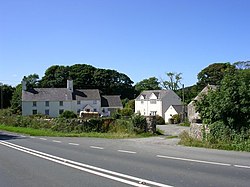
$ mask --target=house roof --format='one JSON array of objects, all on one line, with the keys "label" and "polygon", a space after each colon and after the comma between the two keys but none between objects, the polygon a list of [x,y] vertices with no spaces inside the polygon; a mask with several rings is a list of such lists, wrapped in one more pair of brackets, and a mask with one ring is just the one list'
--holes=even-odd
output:
[{"label": "house roof", "polygon": [[34,88],[34,89],[26,91],[23,90],[22,93],[22,101],[63,101],[82,100],[100,100],[100,94],[98,89],[89,89],[75,90],[72,92],[66,88]]},{"label": "house roof", "polygon": [[203,88],[203,90],[193,99],[195,100],[199,100],[202,96],[203,94],[207,94],[209,90],[215,90],[217,87],[214,85],[210,85],[208,84],[207,86]]},{"label": "house roof", "polygon": [[103,95],[101,98],[101,106],[104,107],[112,107],[110,108],[115,107],[115,108],[118,107],[123,107],[121,100],[119,95]]},{"label": "house roof", "polygon": [[170,108],[172,106],[179,115],[183,110],[183,105],[171,105]]},{"label": "house roof", "polygon": [[146,90],[142,92],[136,99],[136,100],[140,100],[140,96],[143,95],[145,99],[149,99],[150,95],[153,93],[156,95],[157,99],[161,99],[165,97],[166,95],[171,94],[176,94],[174,91],[170,90]]}]

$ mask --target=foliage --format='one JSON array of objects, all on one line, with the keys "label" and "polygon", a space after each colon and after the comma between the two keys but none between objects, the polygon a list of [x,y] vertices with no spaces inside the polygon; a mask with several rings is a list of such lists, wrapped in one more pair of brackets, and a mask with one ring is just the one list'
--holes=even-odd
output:
[{"label": "foliage", "polygon": [[18,114],[20,114],[22,109],[22,104],[21,100],[22,94],[22,85],[20,84],[18,85],[17,85],[13,93],[13,95],[11,101],[11,108],[13,112],[13,113]]},{"label": "foliage", "polygon": [[137,93],[138,94],[145,90],[159,90],[161,89],[160,84],[160,83],[156,77],[151,77],[147,79],[145,79],[135,84],[135,90]]},{"label": "foliage", "polygon": [[179,114],[176,114],[172,116],[173,123],[176,124],[180,123],[181,117]]},{"label": "foliage", "polygon": [[40,77],[36,74],[32,74],[30,75],[26,76],[28,77],[25,76],[23,77],[23,81],[27,82],[26,83],[27,88],[28,90],[33,88],[37,87],[39,78]]},{"label": "foliage", "polygon": [[[200,88],[196,85],[192,85],[194,86],[185,87],[184,90],[184,101],[182,101],[183,103],[187,105],[188,104],[194,99],[203,88],[202,89],[198,89]],[[183,91],[182,89],[178,89],[176,92],[177,95],[181,98],[182,98]]]},{"label": "foliage", "polygon": [[44,77],[40,81],[39,86],[44,87],[66,87],[67,79],[71,78],[74,82],[74,88],[79,89],[100,89],[103,94],[112,95],[121,95],[121,99],[128,98],[134,98],[134,88],[132,85],[133,83],[127,75],[118,72],[114,70],[106,69],[102,69],[96,68],[90,65],[82,64],[76,64],[71,66],[57,66],[59,65],[49,67],[46,71]]},{"label": "foliage", "polygon": [[143,116],[139,114],[135,114],[132,118],[132,123],[136,132],[139,133],[147,132],[146,131],[147,125],[146,118]]},{"label": "foliage", "polygon": [[221,83],[221,86],[217,90],[208,92],[209,93],[196,103],[196,108],[202,118],[206,123],[211,124],[218,121],[222,121],[225,125],[230,127],[230,129],[234,129],[238,131],[243,127],[250,128],[250,91],[249,93],[250,87],[250,70],[239,70],[233,74],[229,73],[225,76]]},{"label": "foliage", "polygon": [[[3,108],[7,108],[11,106],[11,101],[14,90],[14,88],[10,86],[3,84],[4,85],[0,85],[0,104],[1,104],[3,105]],[[3,99],[1,102],[2,97]],[[1,109],[1,105],[0,106]],[[1,95],[2,94],[4,95]]]},{"label": "foliage", "polygon": [[77,118],[77,116],[73,111],[69,111],[68,110],[64,111],[62,114],[61,113],[59,117],[62,118],[68,119]]},{"label": "foliage", "polygon": [[203,147],[217,149],[231,150],[242,151],[246,151],[250,152],[250,129],[246,129],[244,128],[239,132],[238,132],[233,129],[231,129],[227,126],[225,126],[223,122],[218,121],[209,126],[211,132],[207,135],[206,139],[200,140],[194,138],[189,135],[188,132],[185,131],[179,135],[180,139],[181,139],[179,143],[180,144],[188,146]]},{"label": "foliage", "polygon": [[182,77],[181,78],[182,73],[179,73],[170,72],[166,73],[166,74],[169,79],[170,80],[163,80],[162,78],[161,83],[161,84],[163,88],[168,89],[175,91],[179,89],[177,88],[180,88]]},{"label": "foliage", "polygon": [[123,116],[130,116],[134,113],[132,109],[130,108],[124,108],[120,110],[120,114]]},{"label": "foliage", "polygon": [[125,104],[125,108],[128,108],[132,109],[133,112],[135,112],[135,100],[133,99],[131,100],[130,100]]},{"label": "foliage", "polygon": [[200,72],[199,72],[197,76],[198,80],[197,84],[200,90],[202,89],[209,84],[212,85],[220,85],[221,80],[223,79],[225,75],[228,71],[232,72],[236,69],[234,65],[232,65],[229,63],[214,63],[205,68]]},{"label": "foliage", "polygon": [[156,115],[156,124],[159,125],[164,125],[165,124],[165,120],[163,119],[164,118],[158,115]]}]

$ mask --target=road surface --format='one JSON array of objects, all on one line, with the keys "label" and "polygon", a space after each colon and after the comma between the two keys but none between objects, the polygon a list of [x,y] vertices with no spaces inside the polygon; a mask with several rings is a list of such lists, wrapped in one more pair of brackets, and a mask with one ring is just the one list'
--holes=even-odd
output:
[{"label": "road surface", "polygon": [[217,186],[222,187],[239,186],[250,187],[250,153],[229,151],[211,150],[200,148],[192,148],[166,144],[164,139],[160,138],[115,140],[108,139],[88,138],[34,137],[17,135],[3,132],[0,132],[0,186],[37,187],[64,186],[68,187],[81,186],[88,187],[105,186],[109,187],[116,186],[155,186],[168,187],[172,186],[179,187],[189,186],[196,187]]}]

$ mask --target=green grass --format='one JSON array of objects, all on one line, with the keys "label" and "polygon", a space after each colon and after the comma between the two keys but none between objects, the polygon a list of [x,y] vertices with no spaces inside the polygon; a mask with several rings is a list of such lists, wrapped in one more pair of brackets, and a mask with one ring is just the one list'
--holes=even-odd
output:
[{"label": "green grass", "polygon": [[149,137],[153,135],[149,133],[136,134],[122,133],[99,133],[95,132],[83,133],[67,133],[57,132],[46,129],[37,129],[22,127],[17,127],[2,125],[0,125],[0,130],[24,134],[32,136],[39,136],[58,137],[91,137],[104,138],[115,139],[130,138],[134,138]]}]

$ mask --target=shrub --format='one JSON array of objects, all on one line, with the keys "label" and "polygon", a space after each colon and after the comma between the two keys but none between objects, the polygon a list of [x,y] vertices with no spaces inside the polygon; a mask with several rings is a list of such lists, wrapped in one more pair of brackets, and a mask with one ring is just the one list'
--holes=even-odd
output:
[{"label": "shrub", "polygon": [[130,108],[123,108],[120,112],[121,115],[124,116],[130,116],[134,113],[132,109]]},{"label": "shrub", "polygon": [[145,117],[139,114],[135,114],[132,118],[132,123],[134,127],[134,129],[137,133],[141,133],[146,132],[147,126],[147,122]]},{"label": "shrub", "polygon": [[156,124],[160,125],[164,125],[165,124],[165,120],[163,119],[164,118],[158,115],[156,115]]},{"label": "shrub", "polygon": [[176,114],[172,116],[173,123],[176,124],[180,123],[180,119],[181,119],[179,114]]},{"label": "shrub", "polygon": [[72,111],[66,111],[68,110],[65,111],[58,117],[63,118],[69,119],[76,118],[77,118],[77,115]]}]

